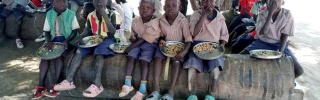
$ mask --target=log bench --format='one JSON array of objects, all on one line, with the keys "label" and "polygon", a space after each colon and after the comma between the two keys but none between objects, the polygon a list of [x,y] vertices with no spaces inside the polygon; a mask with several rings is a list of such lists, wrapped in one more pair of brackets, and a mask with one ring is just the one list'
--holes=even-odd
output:
[{"label": "log bench", "polygon": [[[252,58],[248,55],[232,54],[224,55],[225,63],[224,69],[221,73],[219,78],[217,91],[214,96],[219,99],[255,100],[268,100],[272,99],[277,100],[295,100],[293,97],[298,98],[303,97],[303,92],[299,91],[295,93],[294,86],[294,74],[293,63],[290,57],[284,57],[274,60],[264,60]],[[105,59],[102,75],[102,84],[105,89],[97,98],[122,99],[128,99],[134,95],[134,91],[124,98],[119,98],[118,95],[124,82],[125,77],[126,57],[124,54],[117,54],[112,58]],[[91,55],[85,58],[84,58],[74,77],[74,82],[77,87],[76,89],[69,91],[63,91],[61,95],[62,96],[83,97],[82,93],[93,81],[95,77],[94,57]],[[176,86],[175,95],[175,99],[186,99],[189,95],[188,87],[187,70],[181,68],[179,77]],[[199,98],[201,98],[208,94],[210,86],[209,75],[208,73],[197,73],[196,86],[195,90]],[[139,89],[140,77],[140,68],[137,61],[134,71],[132,83],[135,89]],[[162,95],[168,91],[170,84],[170,73],[169,76],[169,80],[163,80],[163,73],[160,80],[160,87]],[[148,85],[148,93],[151,93],[153,88],[153,63],[151,63],[149,68]],[[54,75],[54,70],[50,70],[47,76],[49,80],[48,79],[47,84]],[[71,56],[71,53],[66,59],[65,67],[68,66]],[[53,65],[49,68],[52,69]],[[68,67],[65,68],[68,70]],[[299,100],[303,99],[296,99]]]}]

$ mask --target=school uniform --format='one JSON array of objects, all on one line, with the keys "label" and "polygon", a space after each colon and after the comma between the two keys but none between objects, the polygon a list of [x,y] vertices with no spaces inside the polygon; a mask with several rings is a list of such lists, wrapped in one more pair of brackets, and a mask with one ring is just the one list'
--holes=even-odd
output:
[{"label": "school uniform", "polygon": [[137,41],[140,37],[141,38],[145,40],[145,42],[129,51],[128,56],[132,57],[136,59],[143,60],[149,62],[151,62],[154,56],[154,54],[157,48],[157,42],[161,32],[159,26],[159,18],[152,18],[149,22],[145,23],[144,24],[141,17],[136,17],[138,18],[134,18],[132,24],[132,31],[131,35],[137,37]]},{"label": "school uniform", "polygon": [[[256,29],[257,33],[254,38],[258,40],[255,41],[247,47],[246,46],[245,50],[249,51],[257,49],[261,49],[276,50],[280,49],[281,42],[280,40],[281,34],[286,34],[289,36],[293,36],[294,28],[294,20],[292,15],[290,11],[286,9],[282,8],[281,9],[275,21],[271,21],[270,24],[271,22],[269,29],[267,29],[262,33],[266,33],[266,35],[260,34],[261,29],[266,22],[267,17],[268,15],[268,11],[267,9],[259,13],[257,20]],[[294,59],[296,58],[286,44],[285,48],[284,53],[285,54],[290,56]]]},{"label": "school uniform", "polygon": [[[178,15],[172,24],[171,26],[166,19],[166,17],[164,14],[160,19],[159,24],[161,31],[163,37],[165,37],[165,40],[168,41],[173,41],[188,42],[192,42],[192,37],[189,28],[189,22],[187,18],[181,13],[178,13]],[[165,55],[162,54],[159,48],[158,48],[156,53],[155,56],[156,57],[164,59],[166,58]],[[182,61],[183,61],[183,59],[179,60]]]},{"label": "school uniform", "polygon": [[[104,19],[103,17],[101,21],[99,21],[97,16],[96,15],[96,10],[89,14],[87,18],[87,22],[86,26],[88,30],[91,34],[92,35],[101,35],[103,38],[103,42],[97,46],[96,47],[88,48],[82,48],[80,47],[78,48],[82,55],[82,57],[86,57],[87,55],[93,51],[94,56],[98,55],[102,55],[105,57],[112,57],[116,54],[108,47],[112,44],[116,42],[115,41],[114,36],[108,36],[108,28]],[[107,9],[105,10],[111,22],[116,29],[119,29],[120,27],[120,22],[117,15]]]},{"label": "school uniform", "polygon": [[209,72],[215,68],[215,67],[219,67],[221,71],[222,70],[224,65],[224,61],[223,57],[218,58],[213,60],[204,60],[200,58],[197,57],[194,53],[192,49],[195,45],[204,42],[214,42],[219,43],[219,40],[222,40],[227,42],[229,37],[226,24],[225,23],[225,19],[223,15],[216,10],[216,18],[215,18],[212,20],[208,20],[208,19],[204,21],[200,32],[196,35],[195,36],[194,29],[197,23],[200,19],[201,15],[200,12],[202,11],[196,11],[191,15],[190,20],[190,30],[193,37],[193,42],[190,49],[187,61],[185,63],[184,68],[194,68],[198,70],[200,72]]},{"label": "school uniform", "polygon": [[[62,43],[63,42],[72,34],[72,30],[75,30],[80,28],[79,24],[78,23],[77,19],[74,12],[68,9],[67,9],[59,15],[58,14],[55,10],[51,9],[53,10],[51,10],[47,12],[45,21],[43,31],[48,32],[50,32],[51,38],[51,42],[58,42]],[[67,50],[61,55],[65,57],[67,54],[72,48],[72,47],[70,44],[68,48],[67,46]]]}]

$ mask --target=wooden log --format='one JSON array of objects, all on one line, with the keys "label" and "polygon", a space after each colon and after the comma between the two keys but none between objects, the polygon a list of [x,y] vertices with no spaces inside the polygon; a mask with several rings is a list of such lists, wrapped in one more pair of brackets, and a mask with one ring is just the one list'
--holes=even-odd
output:
[{"label": "wooden log", "polygon": [[[225,66],[219,77],[217,92],[214,96],[219,99],[238,99],[236,100],[248,99],[259,100],[264,99],[287,100],[292,97],[294,78],[293,63],[290,57],[284,57],[274,60],[263,60],[252,58],[247,55],[232,54],[230,55],[224,55],[225,62]],[[102,83],[105,89],[105,91],[95,98],[102,98],[119,99],[118,95],[124,82],[126,61],[126,56],[122,54],[118,54],[114,57],[105,59],[105,62],[102,75]],[[82,92],[91,84],[95,77],[95,70],[93,56],[89,56],[84,58],[79,69],[77,71],[74,78],[74,82],[77,87],[76,89],[69,91],[65,91],[60,95],[64,96],[83,97]],[[175,99],[185,99],[189,96],[187,77],[187,70],[181,69],[175,92]],[[210,84],[208,73],[197,73],[196,86],[195,90],[200,99],[209,93]],[[137,63],[134,72],[132,84],[136,90],[139,88],[140,78],[140,68]],[[153,88],[153,64],[151,64],[149,68],[148,85],[148,93],[151,93]],[[170,84],[170,80],[167,81],[163,80],[163,74],[160,81],[160,86],[162,94],[168,91]],[[134,95],[135,92],[131,92],[127,97],[120,99],[127,99]],[[54,70],[50,71],[48,77],[52,76]],[[65,60],[69,61],[70,57]]]}]

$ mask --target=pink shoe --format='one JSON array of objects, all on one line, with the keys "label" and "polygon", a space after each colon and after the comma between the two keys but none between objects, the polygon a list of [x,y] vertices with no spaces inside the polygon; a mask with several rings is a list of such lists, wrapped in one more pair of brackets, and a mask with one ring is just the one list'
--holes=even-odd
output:
[{"label": "pink shoe", "polygon": [[127,95],[133,90],[135,89],[131,86],[123,85],[122,87],[122,91],[119,93],[119,97],[123,97]]},{"label": "pink shoe", "polygon": [[135,95],[130,99],[133,100],[143,100],[143,99],[145,95],[145,94],[140,93],[142,92],[137,91]]},{"label": "pink shoe", "polygon": [[75,89],[77,87],[72,83],[74,82],[69,82],[66,80],[64,80],[60,83],[55,85],[53,89],[57,91],[62,91]]},{"label": "pink shoe", "polygon": [[101,93],[101,91],[102,93],[104,89],[102,85],[99,87],[95,86],[97,85],[91,84],[89,88],[88,88],[83,92],[83,96],[87,97],[91,97],[91,98],[95,97]]}]

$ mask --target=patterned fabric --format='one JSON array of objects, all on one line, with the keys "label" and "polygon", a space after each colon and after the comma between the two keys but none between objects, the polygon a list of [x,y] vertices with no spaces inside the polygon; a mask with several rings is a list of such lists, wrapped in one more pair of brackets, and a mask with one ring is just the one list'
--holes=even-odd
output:
[{"label": "patterned fabric", "polygon": [[27,6],[30,2],[30,0],[15,0],[11,6],[12,9],[16,8],[18,4],[22,6],[23,7],[27,7]]},{"label": "patterned fabric", "polygon": [[140,38],[142,38],[148,42],[151,43],[157,43],[157,39],[159,38],[161,30],[160,31],[159,24],[159,18],[154,18],[149,21],[150,22],[144,23],[143,22],[141,17],[136,17],[138,18],[134,18],[132,24],[132,31],[131,36],[136,36]]},{"label": "patterned fabric", "polygon": [[[98,35],[98,34],[104,37],[104,38],[109,36],[107,34],[109,31],[107,27],[105,19],[102,16],[102,20],[101,22],[99,21],[97,16],[96,15],[96,10],[92,12],[88,15],[87,23],[88,22],[90,23],[85,25],[90,25],[92,33],[94,34],[92,35]],[[112,17],[111,19],[111,16],[116,15],[115,19],[114,18],[113,20],[116,20],[114,21],[116,22],[112,24],[120,25],[120,20],[119,18],[115,13],[111,12],[107,9],[105,10],[108,15],[109,15],[109,19],[112,20]]]},{"label": "patterned fabric", "polygon": [[243,10],[245,10],[250,14],[248,15],[253,16],[250,12],[251,9],[254,4],[257,0],[240,0],[239,3],[240,1],[240,5],[241,9],[240,14],[245,14]]},{"label": "patterned fabric", "polygon": [[229,37],[228,30],[226,25],[224,16],[220,13],[218,13],[216,18],[215,19],[211,21],[207,20],[204,21],[201,29],[199,33],[195,36],[194,29],[201,16],[200,12],[202,11],[198,10],[193,13],[190,18],[190,30],[193,37],[193,41],[202,41],[217,42],[218,44],[219,40],[223,40],[227,42]]},{"label": "patterned fabric", "polygon": [[266,4],[264,4],[260,1],[258,1],[255,3],[254,4],[251,9],[250,12],[251,13],[255,15],[258,15],[260,11],[264,10],[262,8],[266,7]]},{"label": "patterned fabric", "polygon": [[175,20],[172,24],[172,25],[169,24],[164,15],[160,18],[160,28],[162,32],[161,36],[165,36],[167,41],[177,41],[192,42],[192,37],[189,28],[189,23],[187,18],[181,13],[179,13]]},{"label": "patterned fabric", "polygon": [[275,21],[271,21],[270,24],[271,22],[269,29],[265,30],[266,31],[261,33],[266,33],[266,35],[264,35],[260,34],[260,31],[263,26],[266,22],[266,21],[268,14],[268,10],[266,9],[260,13],[259,14],[257,20],[256,28],[257,34],[256,36],[255,34],[255,39],[259,38],[261,40],[268,43],[279,43],[280,41],[281,34],[288,34],[289,36],[293,36],[294,28],[294,20],[290,11],[286,9],[282,8],[279,13]]}]

